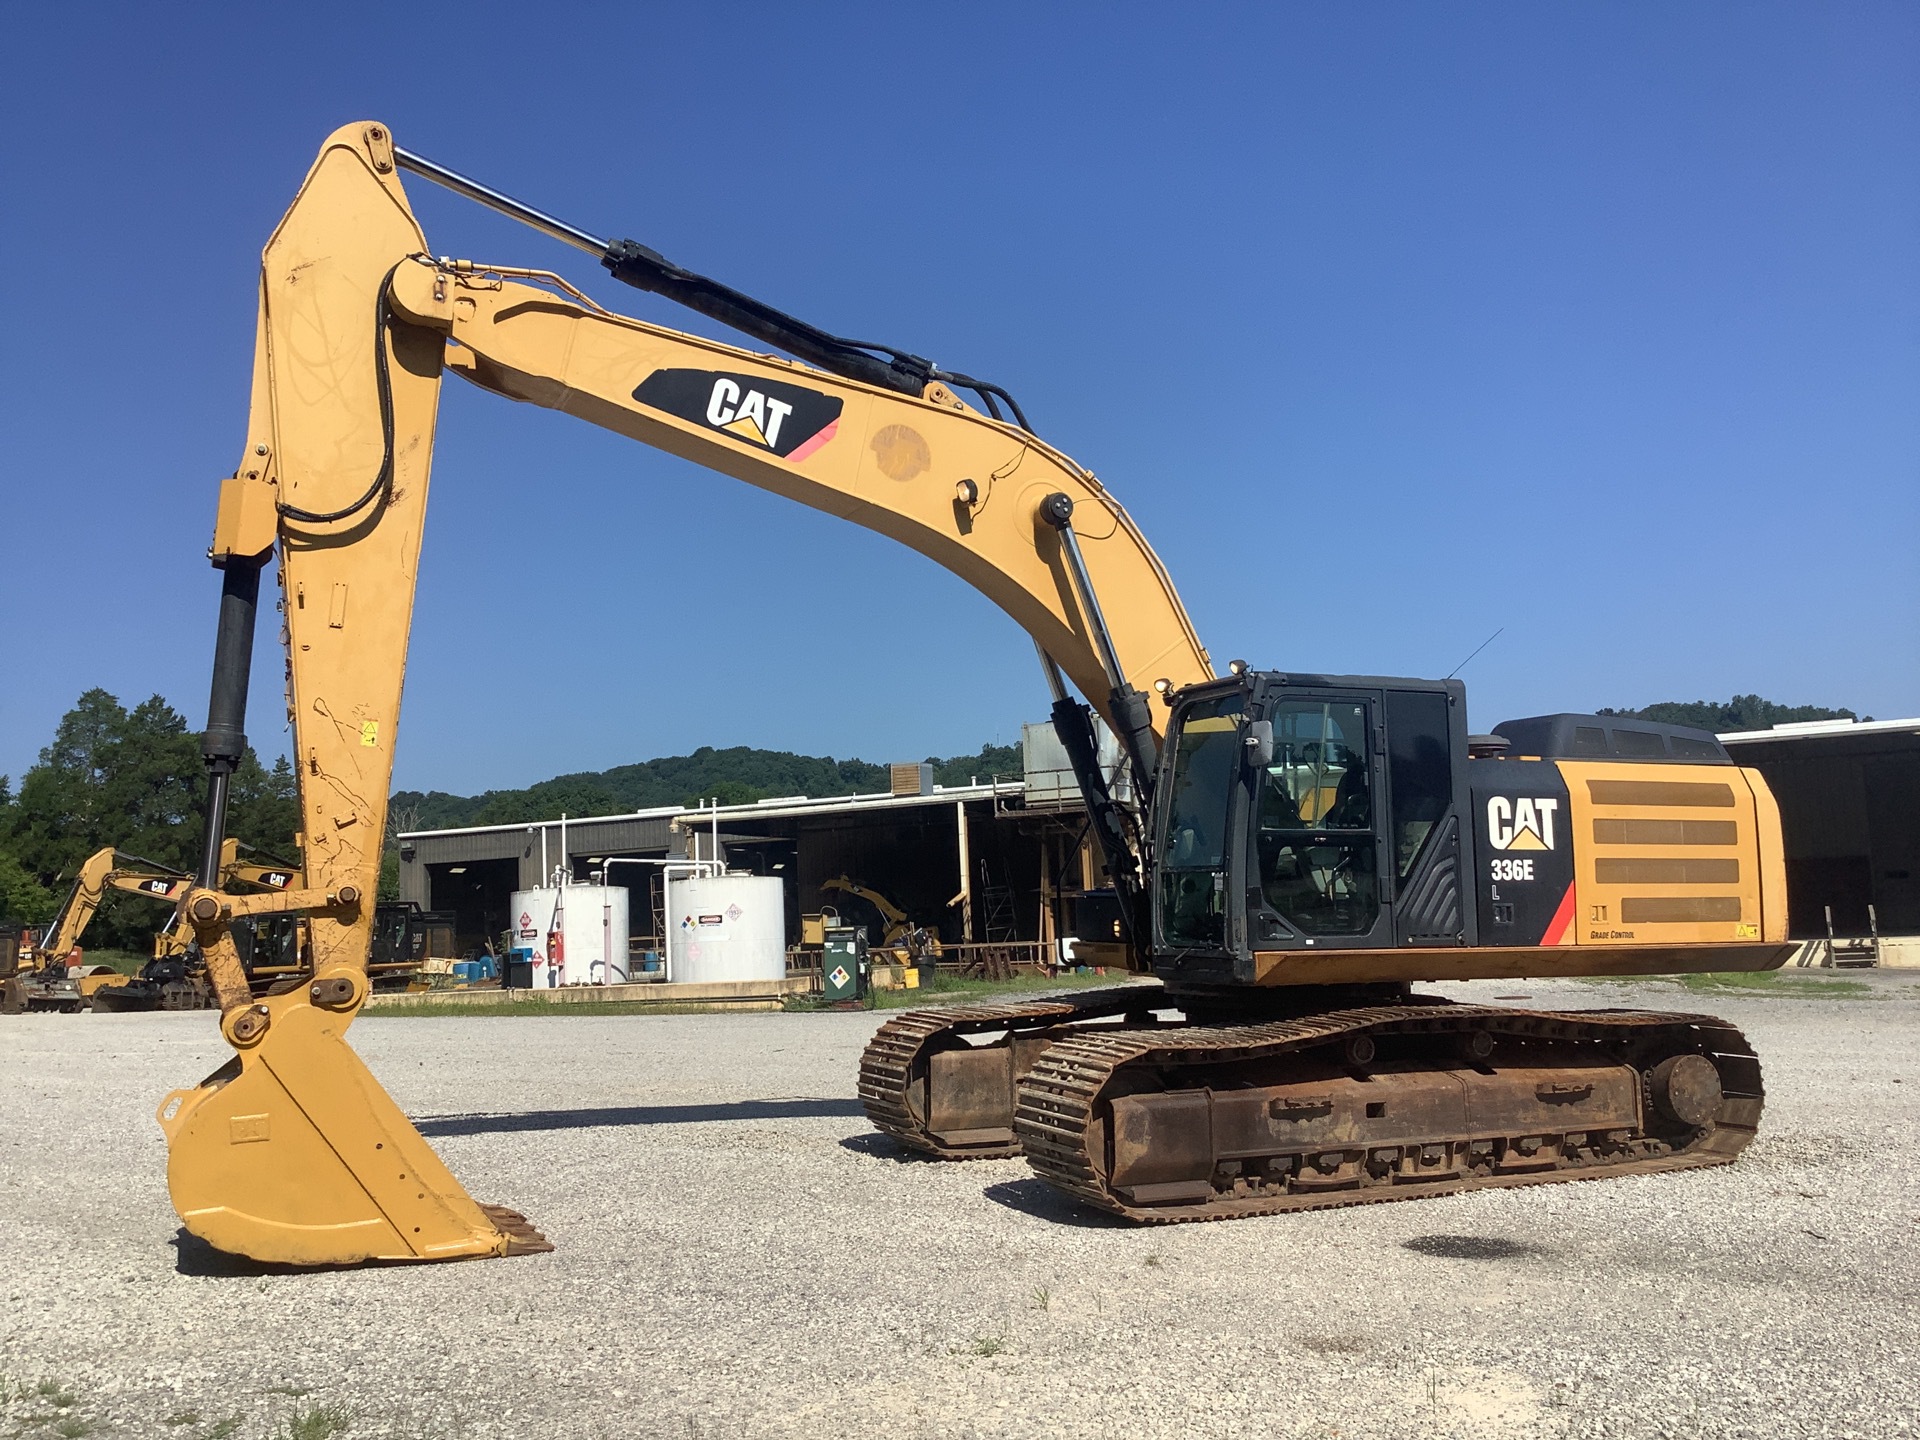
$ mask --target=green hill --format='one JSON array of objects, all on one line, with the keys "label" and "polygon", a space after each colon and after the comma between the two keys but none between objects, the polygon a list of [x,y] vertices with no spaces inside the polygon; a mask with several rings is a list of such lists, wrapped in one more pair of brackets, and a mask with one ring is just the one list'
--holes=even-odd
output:
[{"label": "green hill", "polygon": [[[842,760],[747,747],[701,748],[690,755],[660,758],[600,771],[563,775],[520,789],[492,790],[470,797],[441,792],[396,791],[389,832],[528,822],[574,816],[621,814],[659,806],[688,805],[717,798],[724,803],[746,803],[777,796],[829,797],[884,791],[889,783],[886,766],[857,759]],[[984,745],[977,754],[948,758],[928,757],[937,785],[966,786],[972,779],[1017,778],[1023,773],[1019,747]]]},{"label": "green hill", "polygon": [[1839,719],[1872,719],[1858,716],[1850,709],[1833,709],[1816,706],[1787,706],[1753,695],[1735,695],[1728,701],[1661,702],[1634,709],[1602,709],[1597,713],[1645,719],[1665,723],[1692,726],[1719,733],[1769,729],[1777,724]]}]

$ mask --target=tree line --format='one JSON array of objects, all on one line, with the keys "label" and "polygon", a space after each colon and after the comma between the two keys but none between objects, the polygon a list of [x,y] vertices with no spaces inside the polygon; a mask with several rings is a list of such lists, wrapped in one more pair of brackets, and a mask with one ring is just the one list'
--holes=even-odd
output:
[{"label": "tree line", "polygon": [[[191,871],[199,860],[206,782],[197,731],[158,694],[129,709],[105,689],[89,689],[62,718],[51,741],[14,790],[9,777],[0,776],[0,923],[41,924],[52,918],[84,860],[107,845],[175,870]],[[232,780],[227,833],[275,857],[292,861],[298,816],[295,776],[284,756],[267,769],[250,747]],[[117,893],[109,896],[89,928],[85,943],[143,951],[165,913],[152,902]]]},{"label": "tree line", "polygon": [[1694,727],[1720,734],[1769,729],[1778,724],[1840,719],[1871,721],[1871,716],[1859,716],[1849,708],[1833,709],[1816,706],[1786,706],[1755,695],[1735,695],[1728,701],[1661,702],[1636,709],[1602,709],[1598,713]]},{"label": "tree line", "polygon": [[[405,830],[525,823],[575,816],[622,814],[657,807],[703,803],[744,804],[775,797],[802,796],[820,798],[886,791],[890,779],[887,766],[857,759],[844,760],[748,747],[701,747],[690,755],[660,758],[599,771],[563,775],[519,789],[490,790],[474,796],[405,790],[392,798]],[[977,753],[947,758],[927,757],[936,784],[954,787],[1023,775],[1021,752],[1018,746],[983,745]]]}]

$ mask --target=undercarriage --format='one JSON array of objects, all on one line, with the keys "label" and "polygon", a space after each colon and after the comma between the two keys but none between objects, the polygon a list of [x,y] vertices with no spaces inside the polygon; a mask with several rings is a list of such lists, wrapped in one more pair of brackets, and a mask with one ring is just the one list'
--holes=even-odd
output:
[{"label": "undercarriage", "polygon": [[0,1014],[13,1015],[34,1011],[77,1013],[86,1008],[86,999],[75,982],[62,970],[57,978],[49,978],[38,972],[29,972],[13,976],[0,983]]},{"label": "undercarriage", "polygon": [[110,1013],[123,1013],[165,1010],[195,1010],[216,1008],[216,997],[202,974],[190,972],[184,976],[159,980],[137,979],[112,991],[104,991],[94,997],[94,1010]]},{"label": "undercarriage", "polygon": [[1626,1011],[1548,1012],[1465,1005],[1379,986],[1370,1005],[1354,990],[1258,997],[1292,1012],[1257,1023],[1221,1023],[1222,997],[1182,995],[1131,985],[1058,1000],[975,1005],[911,1013],[881,1027],[862,1060],[859,1093],[874,1124],[909,1147],[946,1160],[1024,1154],[1042,1179],[1088,1204],[1146,1224],[1221,1219],[1448,1194],[1469,1189],[1650,1173],[1729,1163],[1752,1139],[1764,1104],[1759,1063],[1742,1034],[1711,1016]]}]

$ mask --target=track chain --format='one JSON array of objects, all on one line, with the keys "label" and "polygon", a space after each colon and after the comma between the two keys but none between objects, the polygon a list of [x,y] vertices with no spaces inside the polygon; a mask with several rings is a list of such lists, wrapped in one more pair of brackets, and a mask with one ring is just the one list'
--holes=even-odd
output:
[{"label": "track chain", "polygon": [[1025,1029],[1109,1016],[1140,1008],[1164,1007],[1169,1003],[1157,986],[1129,985],[1090,990],[1067,998],[975,1003],[912,1011],[887,1022],[874,1034],[860,1061],[857,1093],[874,1127],[913,1149],[941,1159],[960,1160],[1009,1157],[1021,1154],[1020,1142],[960,1148],[943,1145],[927,1132],[924,1117],[915,1114],[909,1097],[917,1063],[929,1046],[948,1037],[1001,1029]]},{"label": "track chain", "polygon": [[[1042,1179],[1089,1205],[1144,1223],[1184,1223],[1427,1197],[1466,1190],[1662,1172],[1730,1163],[1756,1132],[1764,1100],[1758,1059],[1740,1031],[1711,1016],[1649,1012],[1607,1011],[1556,1013],[1432,1003],[1329,1012],[1270,1024],[1082,1032],[1057,1039],[1018,1085],[1014,1127],[1025,1154]],[[1723,1102],[1715,1119],[1684,1145],[1666,1153],[1533,1173],[1474,1175],[1417,1186],[1381,1184],[1351,1190],[1228,1196],[1194,1204],[1155,1206],[1132,1205],[1109,1189],[1086,1145],[1099,1097],[1122,1065],[1199,1065],[1260,1059],[1359,1035],[1443,1033],[1469,1028],[1533,1039],[1600,1042],[1630,1038],[1628,1032],[1688,1032],[1674,1037],[1676,1050],[1695,1050],[1713,1059],[1722,1076]]]}]

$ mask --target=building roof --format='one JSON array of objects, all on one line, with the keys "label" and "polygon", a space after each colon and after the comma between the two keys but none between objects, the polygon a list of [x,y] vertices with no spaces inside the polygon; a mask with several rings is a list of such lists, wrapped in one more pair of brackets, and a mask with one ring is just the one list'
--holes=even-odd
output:
[{"label": "building roof", "polygon": [[1920,750],[1920,718],[1879,721],[1840,720],[1785,723],[1766,730],[1724,733],[1718,737],[1738,763],[1808,761],[1841,757],[1915,753]]},{"label": "building roof", "polygon": [[[775,797],[747,804],[699,808],[676,806],[658,807],[625,814],[567,816],[568,827],[687,817],[702,821],[777,818],[880,810],[1021,796],[1025,790],[1023,781],[998,780],[964,787],[935,787],[931,793],[914,795],[874,794],[816,798],[803,796]],[[481,826],[403,832],[396,838],[408,840],[447,836],[519,833],[541,826],[558,827],[562,822],[556,818]]]},{"label": "building roof", "polygon": [[1766,730],[1721,733],[1718,738],[1725,744],[1765,740],[1771,741],[1828,735],[1861,735],[1875,733],[1920,732],[1920,717],[1882,721],[1864,721],[1845,719],[1782,723]]}]

